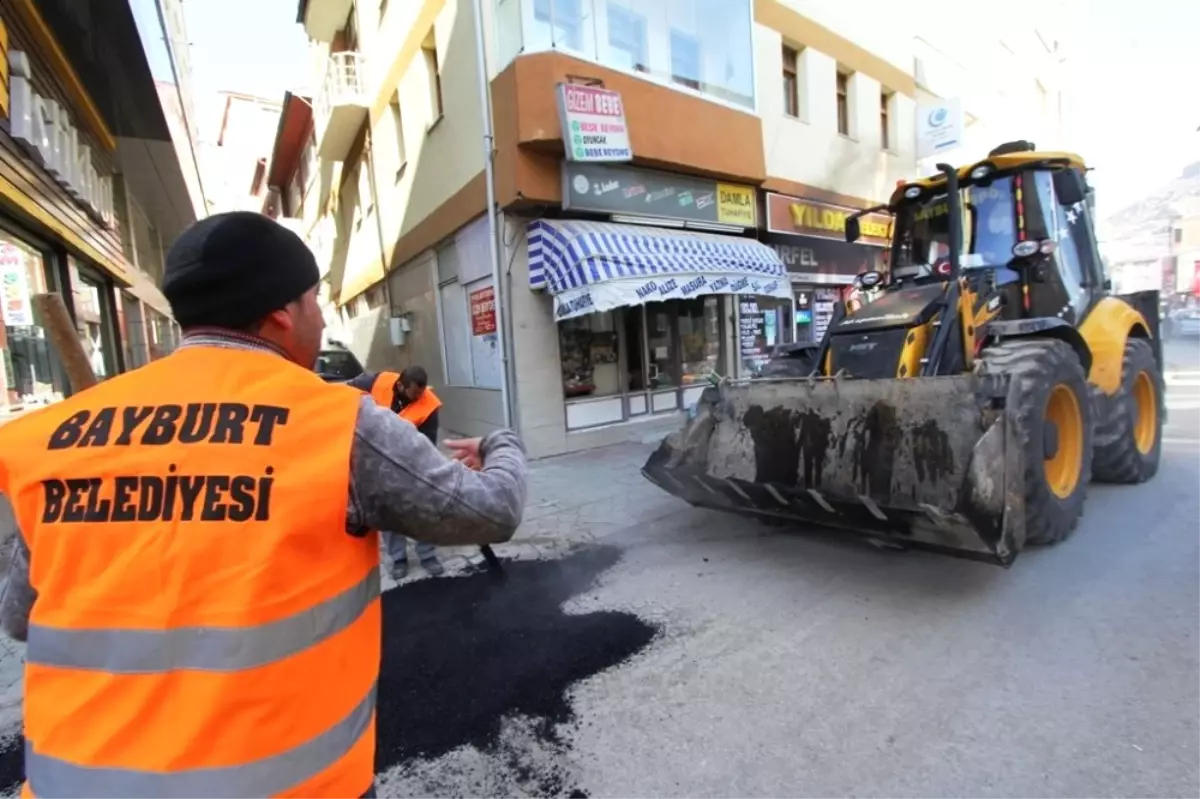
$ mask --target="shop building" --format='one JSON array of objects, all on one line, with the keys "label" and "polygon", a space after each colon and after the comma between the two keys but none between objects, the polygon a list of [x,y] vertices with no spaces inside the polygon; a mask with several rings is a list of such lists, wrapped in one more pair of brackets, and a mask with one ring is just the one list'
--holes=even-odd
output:
[{"label": "shop building", "polygon": [[[845,213],[868,207],[917,172],[914,141],[918,88],[913,65],[915,31],[900,43],[853,26],[862,14],[835,12],[820,21],[779,0],[434,0],[380,6],[341,0],[302,0],[298,16],[311,38],[320,75],[313,103],[317,221],[331,225],[328,282],[351,349],[373,370],[423,364],[439,389],[447,432],[478,435],[505,423],[518,428],[533,455],[550,455],[623,440],[652,438],[675,426],[711,376],[752,376],[774,344],[815,335],[827,293],[879,259],[881,240],[838,247]],[[790,224],[770,218],[767,194],[817,215]]]},{"label": "shop building", "polygon": [[845,220],[856,208],[769,192],[764,195],[765,222],[762,240],[776,250],[785,266],[792,291],[791,301],[776,305],[780,343],[820,342],[828,326],[835,302],[848,299],[856,276],[866,271],[884,268],[883,253],[889,242],[889,220],[884,215],[868,215],[860,218],[861,237],[854,243],[845,242]]},{"label": "shop building", "polygon": [[176,84],[151,73],[142,41],[158,47],[183,38],[163,29],[140,31],[130,6],[123,2],[105,3],[99,15],[96,0],[0,0],[0,24],[8,47],[0,69],[6,69],[0,101],[0,292],[0,356],[0,417],[61,399],[70,392],[60,363],[33,309],[32,296],[48,292],[61,294],[97,375],[104,379],[173,351],[179,335],[160,290],[164,247],[196,216],[198,200],[188,188],[199,185],[191,137],[173,137],[164,103],[184,104]]}]

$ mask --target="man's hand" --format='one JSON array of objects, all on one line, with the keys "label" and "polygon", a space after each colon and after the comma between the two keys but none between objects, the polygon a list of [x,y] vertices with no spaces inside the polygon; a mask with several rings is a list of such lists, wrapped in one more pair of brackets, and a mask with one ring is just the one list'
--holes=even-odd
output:
[{"label": "man's hand", "polygon": [[461,462],[470,469],[477,470],[482,469],[483,459],[479,449],[483,438],[477,438],[454,440],[448,440],[443,443],[451,450],[451,458]]}]

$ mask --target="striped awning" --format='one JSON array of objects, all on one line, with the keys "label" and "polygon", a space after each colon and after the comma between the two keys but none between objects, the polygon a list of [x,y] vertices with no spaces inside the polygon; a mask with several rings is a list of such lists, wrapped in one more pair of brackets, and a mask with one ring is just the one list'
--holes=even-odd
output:
[{"label": "striped awning", "polygon": [[783,263],[772,248],[749,239],[679,230],[587,221],[542,219],[528,223],[528,247],[531,290],[547,290],[554,296],[556,320],[661,300],[686,298],[708,294],[740,294],[790,297],[790,286]]}]

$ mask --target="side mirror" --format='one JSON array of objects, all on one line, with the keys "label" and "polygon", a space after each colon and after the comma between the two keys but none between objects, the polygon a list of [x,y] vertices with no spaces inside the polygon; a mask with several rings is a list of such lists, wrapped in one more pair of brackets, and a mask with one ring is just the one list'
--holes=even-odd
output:
[{"label": "side mirror", "polygon": [[1087,199],[1087,189],[1083,177],[1077,170],[1070,168],[1057,170],[1053,175],[1054,189],[1060,203],[1065,206],[1073,206]]},{"label": "side mirror", "polygon": [[847,243],[853,243],[859,239],[861,235],[860,224],[858,217],[850,217],[846,219],[845,228],[845,239]]},{"label": "side mirror", "polygon": [[869,270],[858,275],[855,280],[859,287],[868,290],[873,289],[878,286],[883,282],[883,274],[876,270]]}]

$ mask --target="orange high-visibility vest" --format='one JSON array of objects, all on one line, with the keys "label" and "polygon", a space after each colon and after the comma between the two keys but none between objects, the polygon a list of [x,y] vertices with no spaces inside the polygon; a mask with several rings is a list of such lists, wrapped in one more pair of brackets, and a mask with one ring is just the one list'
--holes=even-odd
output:
[{"label": "orange high-visibility vest", "polygon": [[378,537],[354,538],[345,532],[351,445],[361,394],[267,352],[190,347],[0,428],[0,489],[9,496],[31,555],[31,584],[38,594],[30,616],[25,675],[26,796],[360,796],[373,785],[376,693],[381,641]]},{"label": "orange high-visibility vest", "polygon": [[[401,408],[399,415],[419,428],[442,404],[432,389],[426,388],[421,397]],[[372,385],[371,395],[377,404],[389,408],[393,405],[395,382],[400,378],[399,374],[392,372],[380,372]]]}]

